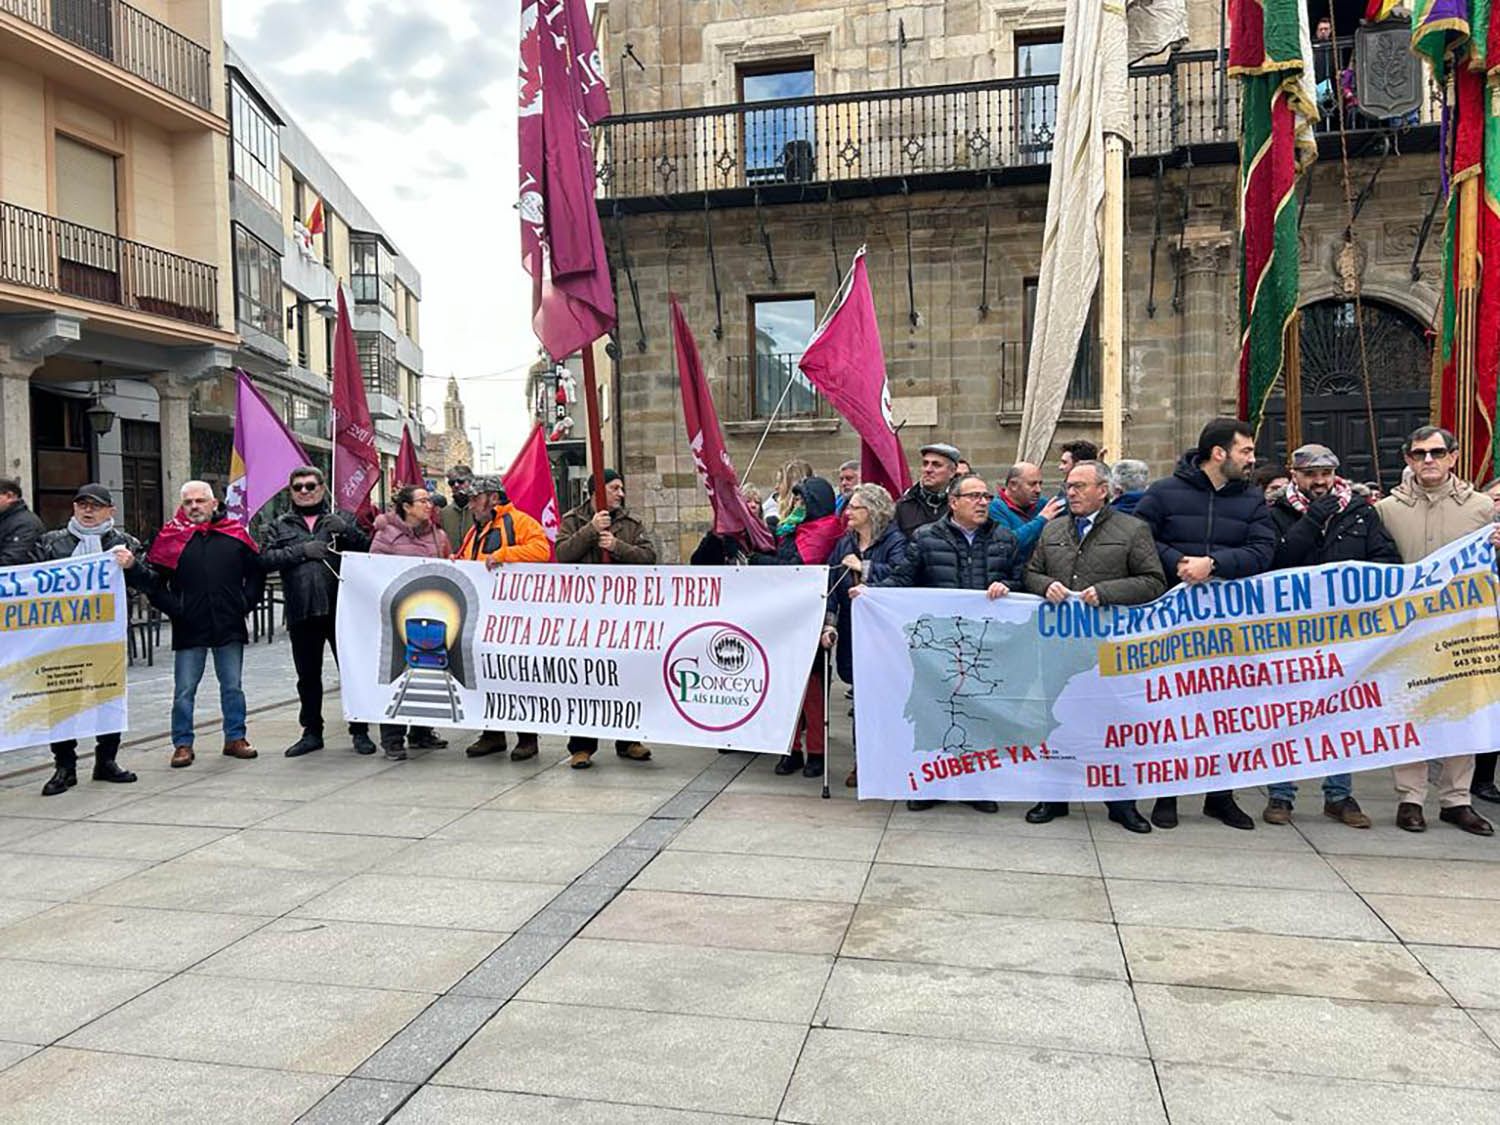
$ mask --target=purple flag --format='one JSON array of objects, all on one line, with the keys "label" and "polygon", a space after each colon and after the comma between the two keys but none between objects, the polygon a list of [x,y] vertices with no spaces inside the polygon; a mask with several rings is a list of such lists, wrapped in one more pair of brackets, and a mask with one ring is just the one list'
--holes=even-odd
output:
[{"label": "purple flag", "polygon": [[560,361],[607,333],[616,323],[615,303],[594,196],[594,168],[589,126],[610,111],[600,58],[582,0],[521,0],[518,137],[522,258],[533,281],[533,330],[551,357]]},{"label": "purple flag", "polygon": [[285,488],[292,470],[311,463],[299,443],[242,370],[237,370],[236,406],[232,456],[225,505],[228,515],[246,524],[268,501]]}]

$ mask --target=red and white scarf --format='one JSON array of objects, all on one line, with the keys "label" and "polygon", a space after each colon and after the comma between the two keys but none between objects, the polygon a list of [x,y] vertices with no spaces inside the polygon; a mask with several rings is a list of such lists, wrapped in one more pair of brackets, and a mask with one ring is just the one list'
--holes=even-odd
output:
[{"label": "red and white scarf", "polygon": [[[1338,502],[1338,511],[1341,513],[1346,510],[1353,496],[1351,483],[1343,477],[1335,477],[1331,490]],[[1305,514],[1310,502],[1309,498],[1297,488],[1295,481],[1290,481],[1285,488],[1285,501],[1297,512]]]}]

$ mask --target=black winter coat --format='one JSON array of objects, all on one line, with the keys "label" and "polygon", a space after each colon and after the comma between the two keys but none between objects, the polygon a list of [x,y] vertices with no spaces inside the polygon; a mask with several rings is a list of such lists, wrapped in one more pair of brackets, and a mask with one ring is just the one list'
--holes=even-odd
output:
[{"label": "black winter coat", "polygon": [[985,590],[995,581],[1016,585],[1017,553],[1016,539],[1007,528],[988,520],[978,528],[972,545],[950,518],[922,527],[914,537],[905,559],[895,566],[888,578],[869,584],[873,586]]},{"label": "black winter coat", "polygon": [[[136,558],[131,568],[124,571],[124,577],[128,587],[140,589],[150,588],[149,567],[145,560],[145,551],[140,542],[126,532],[113,528],[102,539],[103,552],[107,555],[119,547],[126,547]],[[44,534],[33,547],[31,562],[56,561],[71,558],[78,543],[77,538],[65,527]]]},{"label": "black winter coat", "polygon": [[335,614],[337,604],[339,556],[330,551],[321,559],[308,558],[306,545],[314,541],[335,545],[339,551],[368,551],[370,539],[351,513],[329,511],[324,507],[319,509],[313,529],[309,530],[303,515],[296,508],[280,515],[269,527],[263,539],[260,563],[264,571],[280,570],[288,624],[295,624],[310,618]]},{"label": "black winter coat", "polygon": [[46,530],[40,518],[28,508],[23,500],[18,499],[0,513],[0,566],[14,566],[32,561],[33,548]]},{"label": "black winter coat", "polygon": [[194,534],[183,549],[175,570],[144,572],[150,601],[171,618],[173,651],[232,643],[249,643],[244,617],[261,601],[266,577],[259,558],[251,548],[226,534]]},{"label": "black winter coat", "polygon": [[857,584],[854,578],[842,565],[842,561],[849,553],[858,556],[865,563],[861,580],[866,584],[879,584],[890,576],[911,550],[911,544],[899,528],[892,525],[864,551],[859,550],[857,535],[851,531],[840,537],[829,557],[830,575],[830,592],[827,602],[827,616],[833,618],[838,632],[835,654],[837,674],[847,683],[853,684],[852,657],[852,617],[849,590]]},{"label": "black winter coat", "polygon": [[938,493],[934,505],[932,495],[925,492],[919,483],[915,483],[896,501],[894,523],[910,539],[923,527],[941,521],[948,515],[949,507],[945,491]]},{"label": "black winter coat", "polygon": [[1278,537],[1273,566],[1275,570],[1340,562],[1401,563],[1402,559],[1397,546],[1366,497],[1355,492],[1345,510],[1335,514],[1325,525],[1298,511],[1286,502],[1284,492],[1275,495],[1270,510]]},{"label": "black winter coat", "polygon": [[1275,526],[1263,494],[1243,480],[1229,482],[1216,491],[1199,465],[1196,451],[1188,451],[1179,462],[1172,476],[1154,482],[1141,498],[1133,514],[1150,526],[1169,586],[1177,585],[1177,564],[1183,557],[1208,556],[1215,561],[1214,577],[1225,579],[1243,578],[1271,570],[1276,544]]}]

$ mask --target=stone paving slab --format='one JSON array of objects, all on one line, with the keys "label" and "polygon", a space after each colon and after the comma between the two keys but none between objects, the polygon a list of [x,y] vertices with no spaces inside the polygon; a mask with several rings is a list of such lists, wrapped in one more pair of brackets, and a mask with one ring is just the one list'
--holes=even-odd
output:
[{"label": "stone paving slab", "polygon": [[627,889],[586,928],[585,937],[715,946],[720,948],[835,953],[841,943],[853,909],[851,905],[777,899],[705,895]]},{"label": "stone paving slab", "polygon": [[855,904],[859,900],[870,868],[868,863],[828,859],[813,861],[803,858],[767,856],[745,856],[722,853],[673,850],[662,852],[631,884],[639,890],[669,891],[711,895],[732,895]]},{"label": "stone paving slab", "polygon": [[100,1015],[170,978],[168,973],[84,965],[6,959],[0,960],[0,1041],[44,1045],[61,1038]]},{"label": "stone paving slab", "polygon": [[0,932],[0,956],[61,963],[178,972],[265,924],[266,919],[241,915],[137,908],[116,905],[68,903],[23,920]]},{"label": "stone paving slab", "polygon": [[295,917],[502,932],[515,931],[565,888],[563,883],[525,883],[494,880],[479,881],[432,875],[361,874],[353,876],[295,908],[291,913]]},{"label": "stone paving slab", "polygon": [[1389,926],[1359,896],[1346,890],[1330,892],[1205,884],[1188,881],[1144,881],[1111,878],[1105,881],[1115,918],[1118,923],[1379,941],[1397,941]]},{"label": "stone paving slab", "polygon": [[637,1106],[615,1103],[430,1085],[418,1091],[391,1120],[399,1125],[452,1125],[456,1122],[524,1122],[528,1125],[769,1125],[769,1119],[671,1110],[656,1106]]}]

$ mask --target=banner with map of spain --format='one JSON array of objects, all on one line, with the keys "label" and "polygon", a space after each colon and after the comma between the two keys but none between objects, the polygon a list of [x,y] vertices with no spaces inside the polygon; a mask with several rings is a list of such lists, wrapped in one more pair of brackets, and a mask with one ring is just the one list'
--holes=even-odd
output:
[{"label": "banner with map of spain", "polygon": [[1185,794],[1327,775],[1492,749],[1500,744],[1500,620],[1494,552],[1485,529],[1411,565],[1343,564],[1276,572],[1250,579],[1177,587],[1149,605],[1090,607],[1075,598],[1056,606],[1020,593],[990,602],[979,592],[871,589],[854,604],[853,630],[860,797],[886,799],[1099,800]]},{"label": "banner with map of spain", "polygon": [[126,729],[126,601],[123,573],[111,555],[104,554],[0,569],[0,752]]}]

